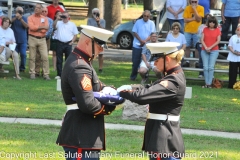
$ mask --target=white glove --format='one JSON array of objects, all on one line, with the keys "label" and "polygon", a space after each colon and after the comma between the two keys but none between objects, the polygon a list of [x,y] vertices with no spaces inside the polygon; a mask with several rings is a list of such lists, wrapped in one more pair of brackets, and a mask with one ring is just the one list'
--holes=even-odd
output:
[{"label": "white glove", "polygon": [[117,95],[117,93],[116,89],[115,89],[111,87],[104,87],[102,91],[101,92],[105,94],[111,95],[115,96],[113,95]]},{"label": "white glove", "polygon": [[121,87],[117,88],[117,91],[118,93],[124,90],[128,90],[126,91],[131,90],[132,90],[132,89],[131,85],[122,85]]}]

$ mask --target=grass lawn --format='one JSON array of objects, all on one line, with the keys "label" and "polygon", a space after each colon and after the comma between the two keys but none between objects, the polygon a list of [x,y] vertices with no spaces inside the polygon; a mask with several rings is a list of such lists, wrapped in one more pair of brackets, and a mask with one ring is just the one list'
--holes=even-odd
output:
[{"label": "grass lawn", "polygon": [[[53,79],[56,75],[56,71],[51,71],[50,73],[51,81],[45,81],[41,78],[37,78],[36,80],[30,80],[27,72],[21,74],[22,80],[19,81],[12,78],[14,74],[12,63],[8,66],[3,67],[10,70],[10,74],[0,74],[0,85],[1,89],[0,98],[0,116],[11,117],[39,118],[54,119],[61,119],[66,109],[63,101],[61,92],[56,92],[56,80]],[[239,114],[240,110],[240,106],[239,91],[232,90],[225,87],[221,89],[202,89],[201,86],[204,83],[201,81],[187,81],[187,86],[191,86],[193,89],[193,99],[185,99],[184,106],[181,113],[181,127],[186,128],[191,128],[223,131],[236,132],[240,132],[239,124],[240,120]],[[112,85],[118,87],[124,84],[129,84],[133,83],[129,79],[129,75],[131,71],[131,63],[127,62],[120,62],[105,60],[103,73],[98,75],[101,81],[108,85]],[[122,108],[119,106],[110,116],[106,116],[106,122],[113,123],[133,124],[144,125],[144,122],[125,120],[121,120]],[[98,69],[98,63],[96,59],[93,64],[96,69]],[[136,82],[136,83],[140,83],[140,77]],[[50,56],[50,64],[52,62]],[[153,82],[156,79],[152,78]]]},{"label": "grass lawn", "polygon": [[[54,126],[37,125],[15,124],[0,123],[1,132],[0,133],[0,159],[7,160],[14,156],[16,157],[12,159],[23,160],[27,159],[32,160],[53,159],[56,160],[64,160],[64,153],[61,147],[56,145],[55,143],[60,127]],[[186,151],[186,158],[183,160],[190,160],[194,159],[198,160],[202,159],[225,160],[238,160],[240,155],[239,151],[240,145],[239,140],[221,138],[189,135],[184,135],[184,139]],[[143,132],[137,131],[106,130],[106,142],[107,150],[102,152],[101,156],[102,156],[101,160],[147,160],[147,153],[141,151],[142,142],[143,136]],[[20,156],[17,159],[16,156]]]}]

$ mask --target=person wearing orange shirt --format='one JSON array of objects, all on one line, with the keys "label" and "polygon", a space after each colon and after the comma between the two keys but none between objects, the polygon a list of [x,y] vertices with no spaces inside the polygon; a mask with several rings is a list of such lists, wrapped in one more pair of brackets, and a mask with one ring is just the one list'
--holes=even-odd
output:
[{"label": "person wearing orange shirt", "polygon": [[[198,0],[190,0],[190,5],[187,6],[184,11],[183,16],[185,24],[184,33],[187,42],[186,46],[185,57],[189,57],[190,55],[190,48],[192,45],[192,41],[194,49],[196,45],[198,40],[198,36],[197,35],[199,26],[201,25],[201,21],[204,16],[204,9],[202,6],[198,5]],[[195,58],[198,58],[198,55],[196,51]]]},{"label": "person wearing orange shirt", "polygon": [[47,17],[52,18],[50,19],[54,20],[54,17],[57,10],[59,10],[61,12],[65,11],[64,10],[59,4],[59,0],[53,0],[51,5],[50,5],[46,8],[48,9],[48,13]]},{"label": "person wearing orange shirt", "polygon": [[28,17],[28,24],[29,28],[28,32],[29,36],[28,38],[29,50],[29,69],[30,79],[35,79],[35,62],[37,50],[40,52],[43,68],[43,74],[44,72],[43,78],[46,80],[50,80],[49,73],[49,65],[47,48],[46,39],[46,32],[48,31],[49,27],[48,21],[47,17],[45,17],[41,15],[42,11],[42,5],[38,3],[35,7],[34,14]]}]

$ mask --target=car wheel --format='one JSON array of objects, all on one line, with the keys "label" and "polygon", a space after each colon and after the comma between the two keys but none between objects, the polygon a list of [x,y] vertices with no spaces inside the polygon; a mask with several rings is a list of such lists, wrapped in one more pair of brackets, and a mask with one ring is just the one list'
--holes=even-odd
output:
[{"label": "car wheel", "polygon": [[133,37],[130,33],[126,32],[122,33],[121,33],[118,38],[118,43],[120,46],[120,48],[125,49],[131,49],[132,47]]}]

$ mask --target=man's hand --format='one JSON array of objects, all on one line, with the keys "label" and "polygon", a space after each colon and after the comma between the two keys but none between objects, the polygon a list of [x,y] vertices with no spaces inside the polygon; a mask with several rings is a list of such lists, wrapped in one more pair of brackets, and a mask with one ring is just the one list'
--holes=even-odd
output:
[{"label": "man's hand", "polygon": [[224,18],[226,17],[222,15],[222,21],[224,24],[226,19]]},{"label": "man's hand", "polygon": [[16,14],[16,18],[19,20],[23,19],[22,18],[22,15],[17,12]]}]

